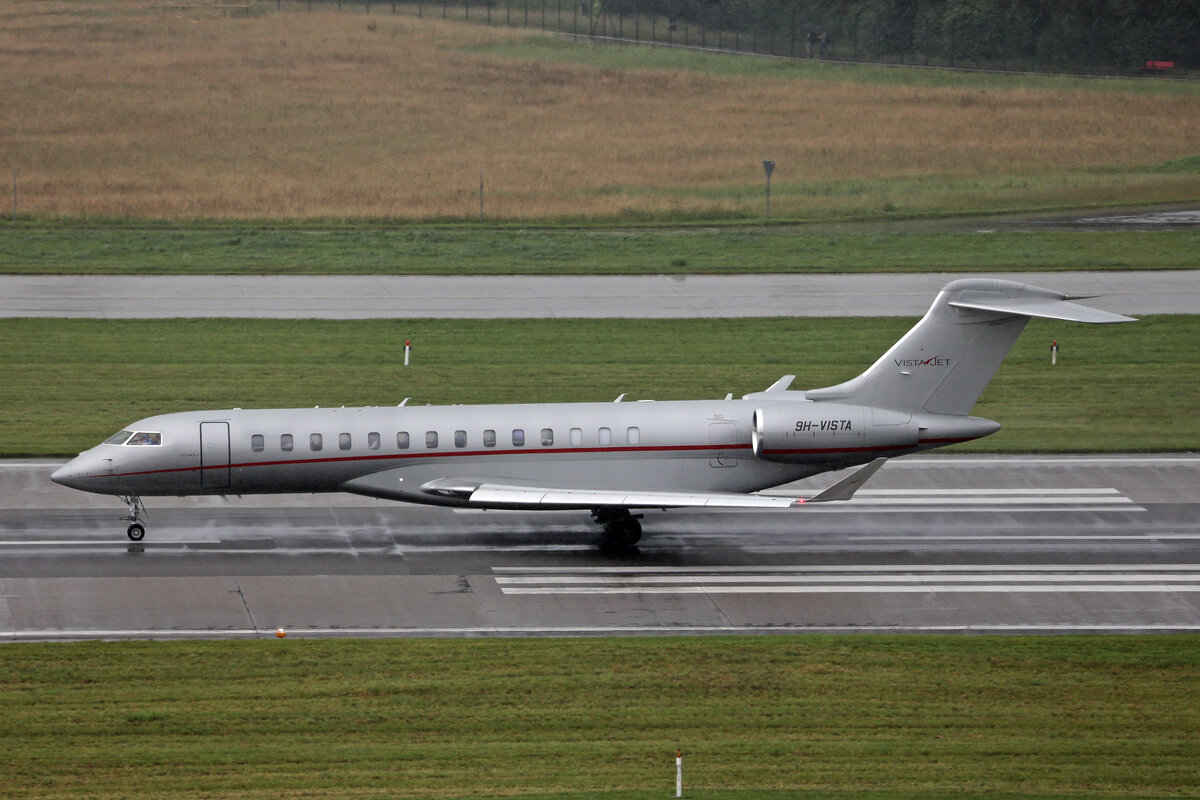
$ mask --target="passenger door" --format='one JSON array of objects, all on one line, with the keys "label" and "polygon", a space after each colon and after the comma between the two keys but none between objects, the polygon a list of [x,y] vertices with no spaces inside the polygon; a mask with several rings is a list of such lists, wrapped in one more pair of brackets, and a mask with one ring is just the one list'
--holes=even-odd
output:
[{"label": "passenger door", "polygon": [[201,422],[200,427],[200,437],[201,489],[228,489],[230,485],[230,443],[229,422]]}]

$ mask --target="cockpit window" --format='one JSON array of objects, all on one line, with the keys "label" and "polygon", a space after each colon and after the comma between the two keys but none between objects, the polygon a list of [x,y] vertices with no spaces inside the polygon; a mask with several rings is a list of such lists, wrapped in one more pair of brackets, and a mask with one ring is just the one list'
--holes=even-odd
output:
[{"label": "cockpit window", "polygon": [[106,444],[120,445],[125,443],[133,432],[126,429],[115,434],[103,443]]},{"label": "cockpit window", "polygon": [[161,445],[161,433],[157,432],[137,432],[128,440],[127,445]]}]

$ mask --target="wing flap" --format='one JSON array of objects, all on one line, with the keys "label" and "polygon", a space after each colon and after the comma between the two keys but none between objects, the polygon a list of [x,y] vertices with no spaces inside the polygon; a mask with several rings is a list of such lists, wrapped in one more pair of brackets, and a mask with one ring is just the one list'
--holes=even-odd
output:
[{"label": "wing flap", "polygon": [[887,458],[881,457],[875,459],[805,502],[847,501],[851,499],[856,491],[886,463]]},{"label": "wing flap", "polygon": [[471,505],[490,507],[586,508],[609,506],[636,508],[699,507],[708,508],[790,508],[804,501],[798,499],[747,494],[593,490],[538,487],[526,487],[511,485],[483,483],[468,496]]},{"label": "wing flap", "polygon": [[432,480],[421,485],[421,492],[456,499],[471,506],[487,508],[544,509],[574,509],[604,507],[646,508],[785,509],[808,503],[847,500],[886,462],[887,458],[878,458],[811,498],[713,492],[673,492],[630,490],[611,490],[534,486],[494,482],[485,478],[449,477]]}]

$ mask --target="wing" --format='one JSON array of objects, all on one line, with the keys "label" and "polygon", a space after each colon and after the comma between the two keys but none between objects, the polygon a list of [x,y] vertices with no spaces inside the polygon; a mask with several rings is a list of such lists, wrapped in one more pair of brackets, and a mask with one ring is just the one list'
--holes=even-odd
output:
[{"label": "wing", "polygon": [[442,478],[426,482],[421,487],[422,492],[446,498],[453,498],[479,508],[542,509],[572,509],[606,507],[641,508],[671,508],[684,507],[740,509],[788,509],[807,503],[849,499],[888,459],[878,458],[811,498],[801,498],[748,494],[701,492],[665,492],[630,490],[600,490],[580,488],[542,487],[500,483],[477,478]]}]

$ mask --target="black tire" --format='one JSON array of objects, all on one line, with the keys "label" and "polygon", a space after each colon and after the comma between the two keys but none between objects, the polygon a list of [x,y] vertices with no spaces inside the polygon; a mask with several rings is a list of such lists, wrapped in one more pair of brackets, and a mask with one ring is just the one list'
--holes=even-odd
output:
[{"label": "black tire", "polygon": [[136,542],[142,540],[145,535],[145,527],[139,523],[131,523],[127,530],[127,535],[129,539]]},{"label": "black tire", "polygon": [[640,540],[642,533],[640,523],[635,519],[624,519],[619,521],[611,522],[605,526],[604,542],[607,547],[623,548],[632,547]]}]

